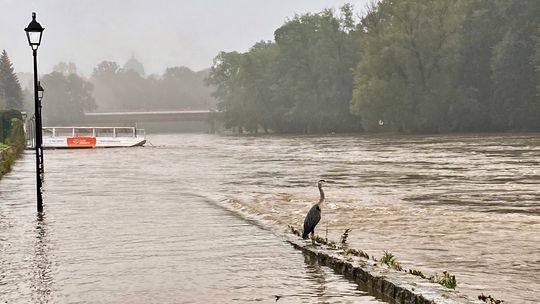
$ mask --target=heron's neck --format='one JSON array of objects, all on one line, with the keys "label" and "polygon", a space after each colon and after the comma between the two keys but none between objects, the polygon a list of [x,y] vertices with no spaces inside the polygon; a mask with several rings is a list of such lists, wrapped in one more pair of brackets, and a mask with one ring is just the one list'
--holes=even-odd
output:
[{"label": "heron's neck", "polygon": [[324,191],[323,191],[321,183],[320,185],[319,183],[318,187],[320,194],[320,199],[318,205],[319,205],[324,201],[325,197]]}]

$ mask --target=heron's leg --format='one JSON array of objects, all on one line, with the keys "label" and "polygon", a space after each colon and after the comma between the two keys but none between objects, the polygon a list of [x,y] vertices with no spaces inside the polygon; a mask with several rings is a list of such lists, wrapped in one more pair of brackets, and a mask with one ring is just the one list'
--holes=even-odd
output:
[{"label": "heron's leg", "polygon": [[313,245],[315,245],[315,235],[314,230],[313,230],[310,235],[311,235],[311,240]]}]

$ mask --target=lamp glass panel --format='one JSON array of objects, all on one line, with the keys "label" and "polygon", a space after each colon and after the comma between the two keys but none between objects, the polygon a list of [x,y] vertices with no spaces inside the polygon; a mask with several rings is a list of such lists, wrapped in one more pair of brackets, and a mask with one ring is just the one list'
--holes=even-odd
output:
[{"label": "lamp glass panel", "polygon": [[40,32],[28,32],[28,35],[30,44],[34,45],[38,45],[40,42],[40,38],[42,33]]}]

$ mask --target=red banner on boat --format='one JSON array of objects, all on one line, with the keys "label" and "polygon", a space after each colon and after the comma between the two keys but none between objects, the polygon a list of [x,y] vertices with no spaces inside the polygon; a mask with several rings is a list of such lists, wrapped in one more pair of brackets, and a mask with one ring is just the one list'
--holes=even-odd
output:
[{"label": "red banner on boat", "polygon": [[68,137],[67,139],[67,143],[68,147],[95,147],[96,145],[96,138],[94,137]]}]

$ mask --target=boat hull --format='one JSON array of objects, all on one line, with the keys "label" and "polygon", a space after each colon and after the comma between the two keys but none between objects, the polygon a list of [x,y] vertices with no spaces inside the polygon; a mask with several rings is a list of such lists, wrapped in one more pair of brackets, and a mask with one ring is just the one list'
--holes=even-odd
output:
[{"label": "boat hull", "polygon": [[102,137],[104,138],[96,137],[87,136],[83,137],[48,137],[43,138],[43,147],[46,148],[102,148],[125,147],[143,146],[147,141],[143,138],[134,137],[132,138],[112,138]]}]

